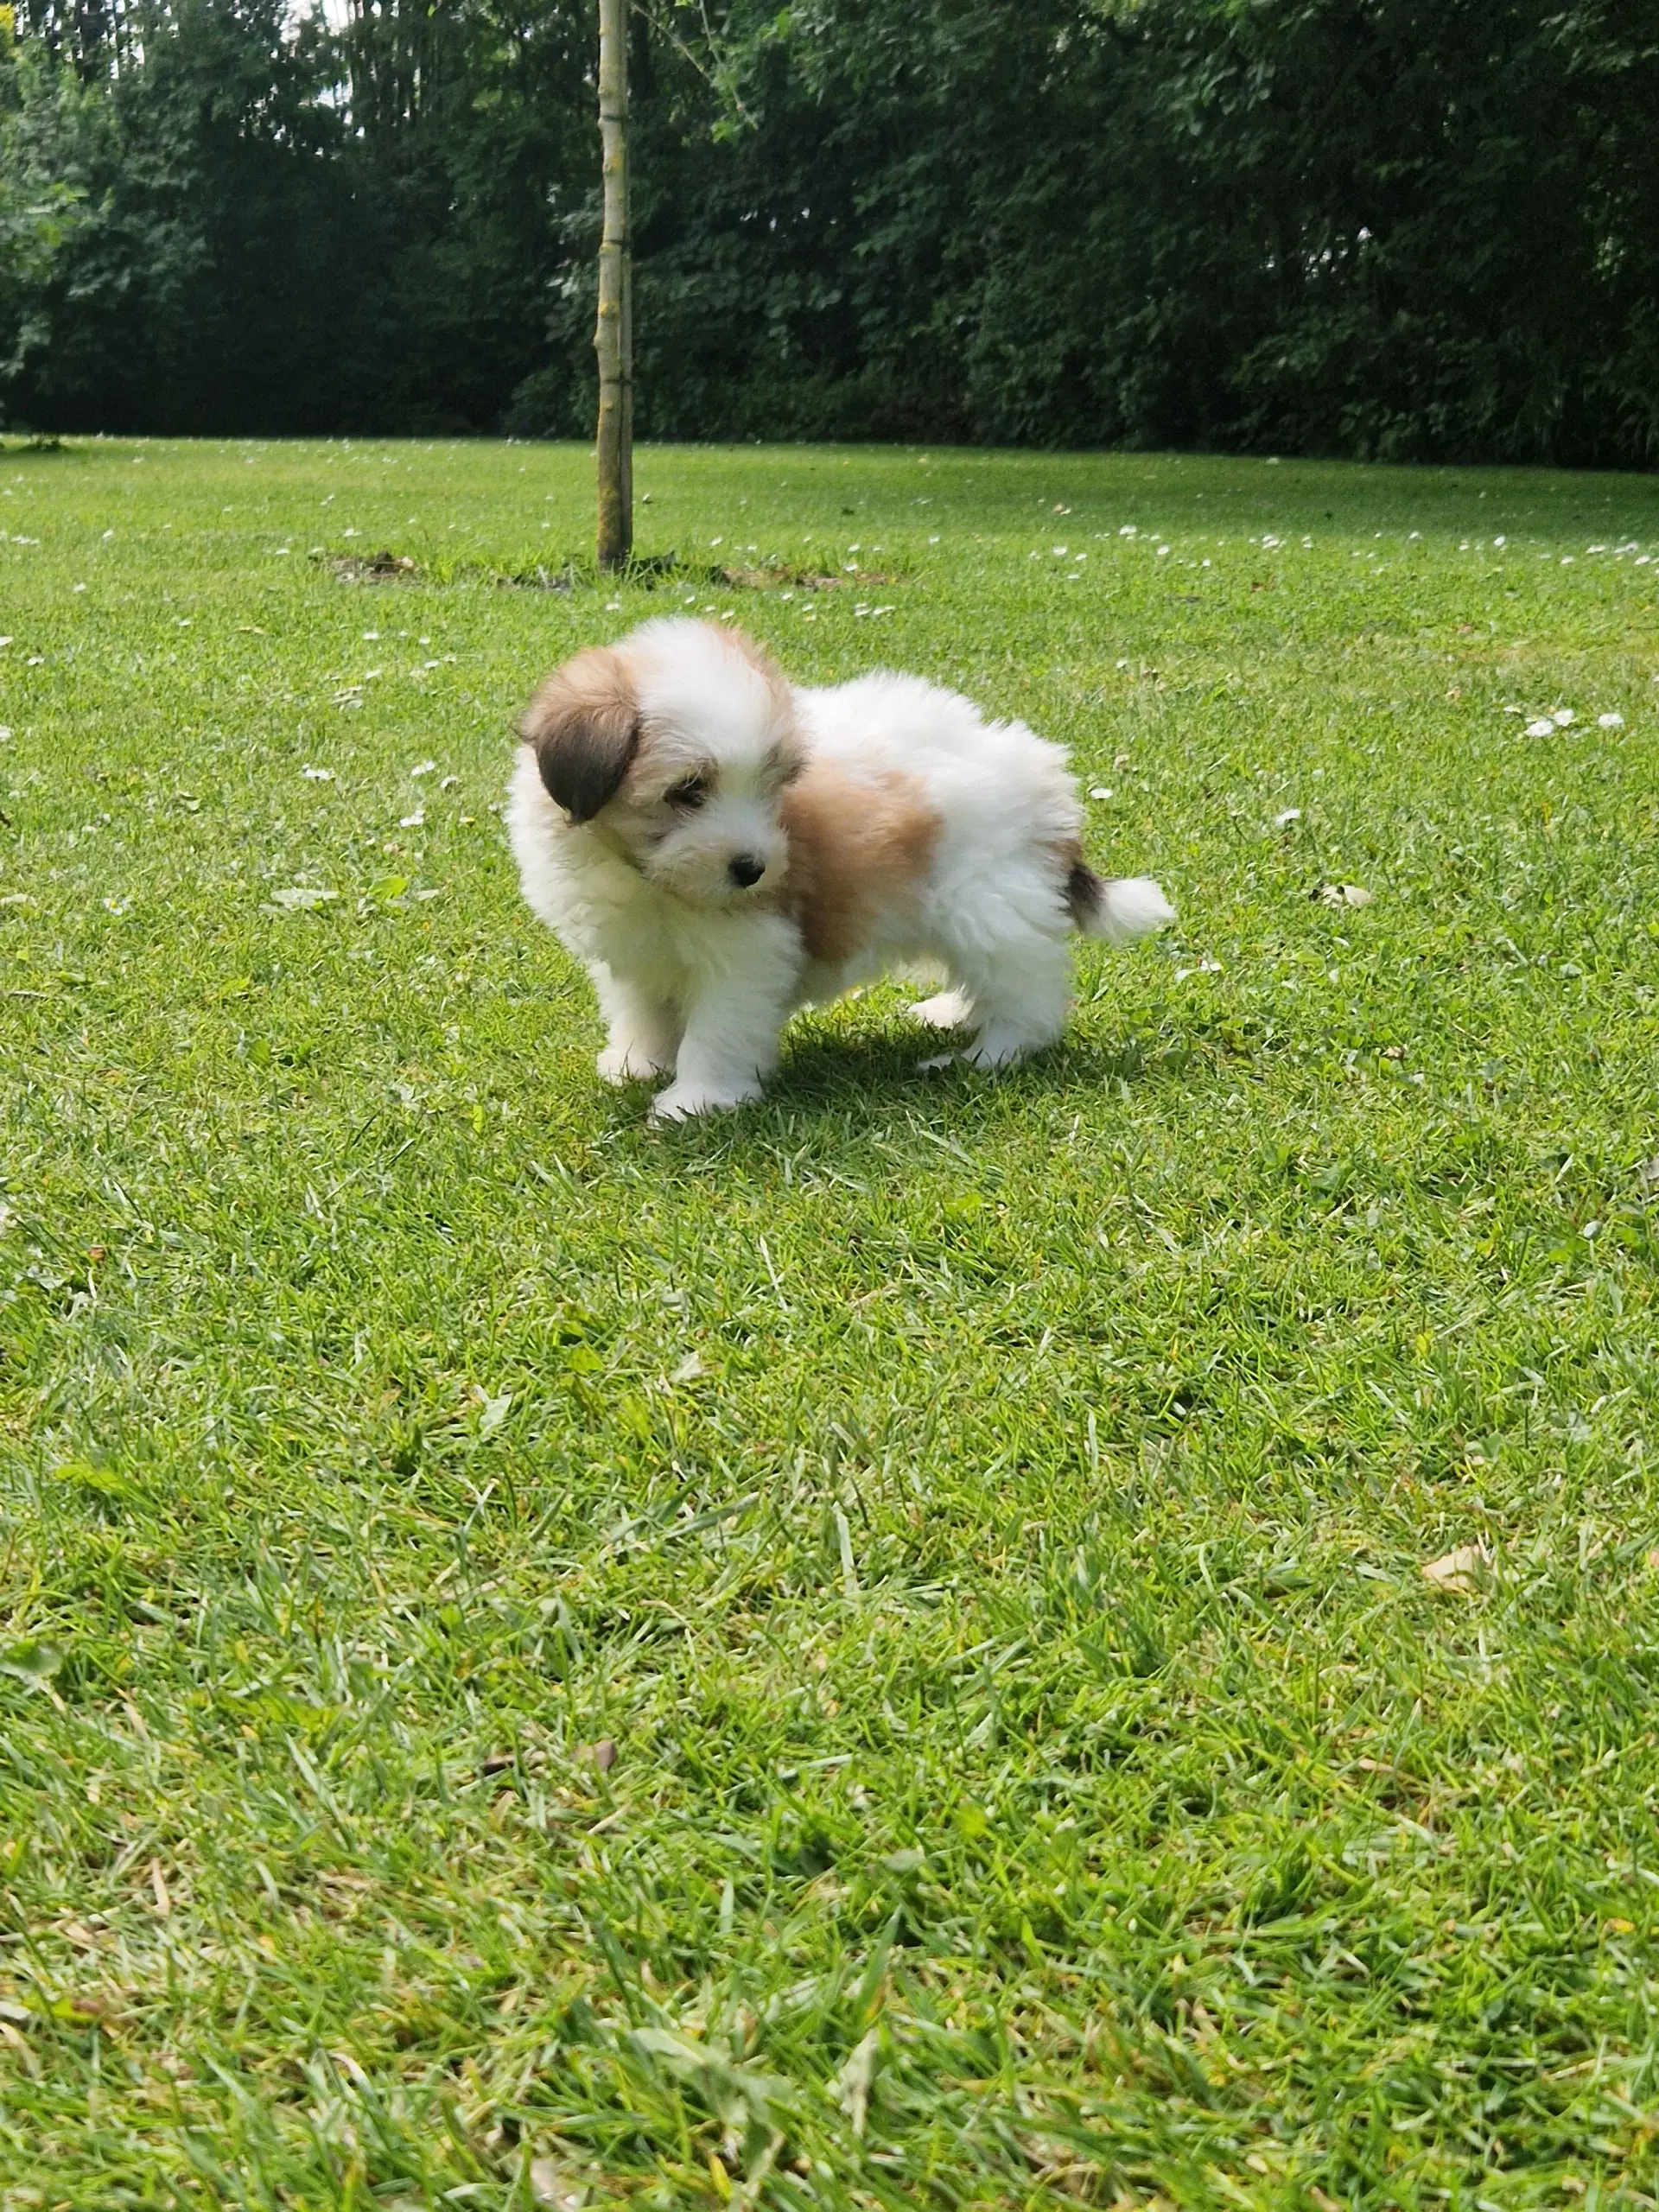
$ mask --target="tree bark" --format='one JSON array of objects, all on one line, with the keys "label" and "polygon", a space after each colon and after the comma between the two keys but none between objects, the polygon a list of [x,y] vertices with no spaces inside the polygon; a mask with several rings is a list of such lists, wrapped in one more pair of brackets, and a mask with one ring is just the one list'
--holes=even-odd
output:
[{"label": "tree bark", "polygon": [[603,223],[598,273],[598,313],[595,340],[601,389],[597,441],[597,559],[601,570],[626,568],[632,550],[631,248],[629,223],[627,42],[629,0],[600,0],[600,115],[602,147]]}]

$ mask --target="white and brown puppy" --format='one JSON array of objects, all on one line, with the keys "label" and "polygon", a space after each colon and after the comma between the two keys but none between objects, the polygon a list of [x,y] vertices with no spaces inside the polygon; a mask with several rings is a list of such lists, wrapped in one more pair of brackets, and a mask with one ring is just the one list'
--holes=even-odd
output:
[{"label": "white and brown puppy", "polygon": [[649,621],[615,645],[582,651],[546,680],[527,709],[506,817],[527,902],[590,971],[609,1033],[598,1071],[612,1082],[672,1076],[653,1105],[655,1116],[678,1119],[753,1099],[778,1060],[781,1029],[792,1009],[898,967],[942,969],[950,988],[913,1010],[927,1026],[974,1028],[966,1060],[996,1067],[1052,1044],[1062,1032],[1070,1001],[1070,932],[1126,943],[1173,918],[1159,887],[1147,880],[1103,880],[1084,864],[1081,810],[1064,752],[1019,723],[988,722],[968,699],[915,677],[880,671],[830,689],[793,688],[766,652],[740,632],[682,617]]}]

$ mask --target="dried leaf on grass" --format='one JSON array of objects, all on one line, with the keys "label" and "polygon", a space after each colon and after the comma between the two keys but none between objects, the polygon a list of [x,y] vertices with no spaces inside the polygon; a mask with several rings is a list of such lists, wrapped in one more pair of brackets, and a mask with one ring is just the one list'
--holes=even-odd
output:
[{"label": "dried leaf on grass", "polygon": [[580,2212],[588,2199],[588,2186],[582,2177],[552,2158],[543,2156],[531,2160],[529,2170],[530,2190],[535,2202],[556,2208],[558,2212]]},{"label": "dried leaf on grass", "polygon": [[1421,1567],[1422,1577],[1433,1586],[1469,1594],[1477,1592],[1491,1569],[1491,1554],[1484,1545],[1468,1544],[1456,1548]]},{"label": "dried leaf on grass", "polygon": [[855,2138],[862,2138],[866,2127],[870,2090],[874,2073],[880,2027],[872,2027],[858,2042],[842,2069],[837,2080],[838,2099]]},{"label": "dried leaf on grass", "polygon": [[669,2078],[687,2083],[727,2128],[742,2133],[752,2127],[772,2129],[778,2108],[789,2103],[791,2084],[781,2078],[771,2076],[687,2034],[667,2029],[644,2027],[629,2031],[629,2041]]},{"label": "dried leaf on grass", "polygon": [[475,1390],[474,1396],[480,1408],[478,1433],[480,1438],[487,1437],[501,1426],[513,1404],[513,1393],[506,1392],[493,1395],[480,1389]]}]

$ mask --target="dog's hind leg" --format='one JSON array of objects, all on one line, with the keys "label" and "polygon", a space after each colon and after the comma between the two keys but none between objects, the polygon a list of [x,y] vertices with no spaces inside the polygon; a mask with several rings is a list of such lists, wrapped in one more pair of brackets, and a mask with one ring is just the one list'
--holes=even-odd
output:
[{"label": "dog's hind leg", "polygon": [[966,982],[977,1036],[962,1056],[969,1064],[989,1069],[1010,1064],[1054,1044],[1064,1031],[1071,997],[1071,959],[1066,943],[1030,930],[952,962]]},{"label": "dog's hind leg", "polygon": [[672,1071],[679,1045],[680,1020],[671,1007],[635,983],[619,977],[612,969],[595,961],[589,970],[607,1027],[607,1042],[596,1062],[601,1078],[615,1084],[649,1078]]}]

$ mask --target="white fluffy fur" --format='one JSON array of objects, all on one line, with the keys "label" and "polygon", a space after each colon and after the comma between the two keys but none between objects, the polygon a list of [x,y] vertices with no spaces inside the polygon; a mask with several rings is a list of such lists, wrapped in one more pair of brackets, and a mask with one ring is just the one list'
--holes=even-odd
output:
[{"label": "white fluffy fur", "polygon": [[[942,970],[950,988],[914,1009],[925,1025],[975,1029],[963,1058],[983,1067],[1003,1065],[1052,1043],[1061,1033],[1071,1000],[1069,938],[1075,928],[1124,943],[1173,918],[1159,887],[1146,879],[1095,883],[1099,896],[1081,918],[1066,906],[1065,852],[1078,853],[1083,816],[1064,751],[1019,723],[988,721],[969,700],[912,676],[880,671],[828,690],[782,686],[714,626],[679,617],[648,623],[620,644],[651,757],[716,763],[709,796],[696,814],[631,843],[600,812],[577,823],[550,796],[529,744],[512,778],[506,820],[527,902],[589,970],[609,1032],[598,1071],[613,1082],[672,1075],[652,1109],[657,1118],[680,1118],[755,1098],[777,1062],[780,1032],[791,1010],[897,968]],[[832,963],[811,958],[787,898],[792,854],[776,762],[780,742],[805,761],[801,782],[834,770],[830,787],[854,808],[902,785],[938,819],[924,865],[862,916],[858,944]],[[764,863],[765,874],[751,889],[733,883],[728,863],[741,854]]]}]

